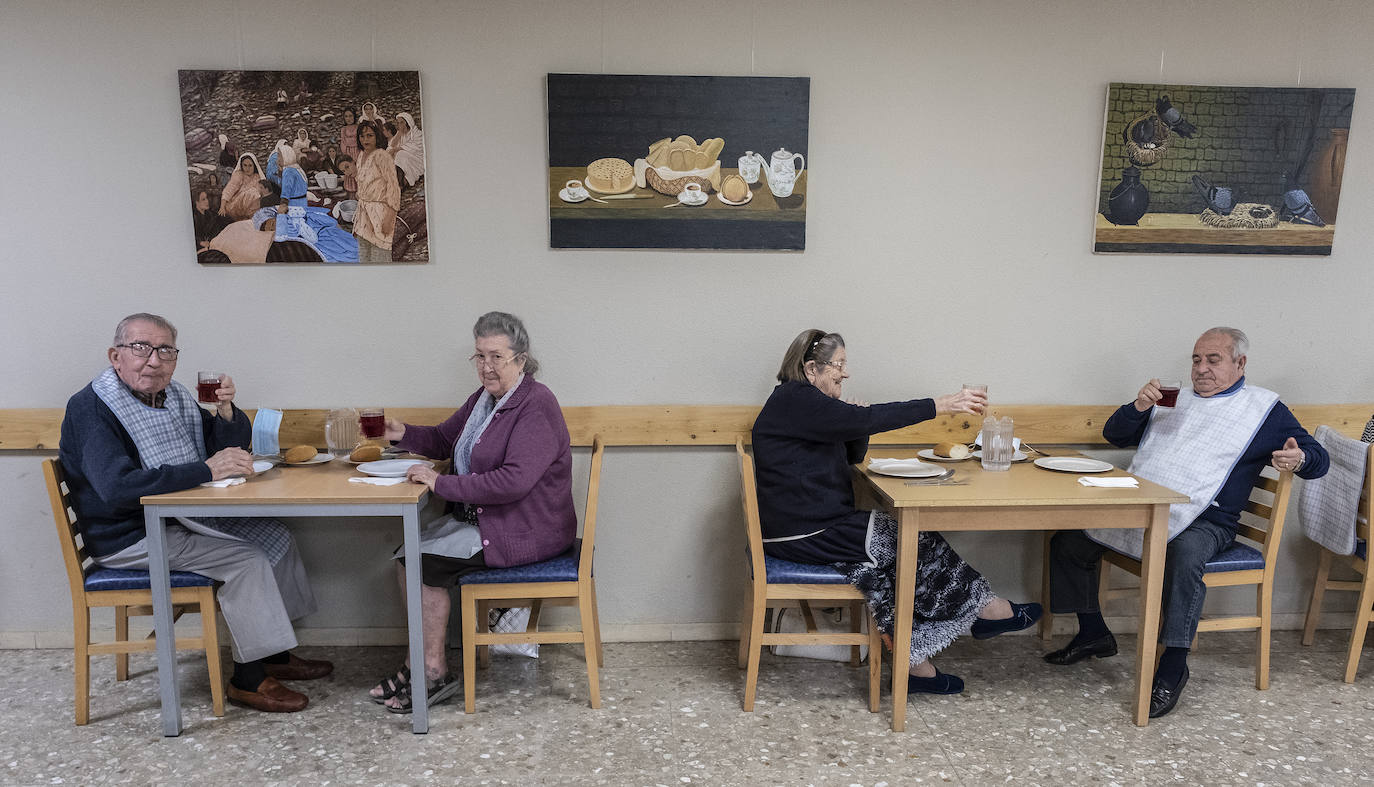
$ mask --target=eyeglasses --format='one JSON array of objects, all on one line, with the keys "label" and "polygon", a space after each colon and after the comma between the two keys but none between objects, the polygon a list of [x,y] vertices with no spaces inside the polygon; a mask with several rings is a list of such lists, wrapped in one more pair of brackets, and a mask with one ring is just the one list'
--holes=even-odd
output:
[{"label": "eyeglasses", "polygon": [[518,356],[512,356],[508,357],[499,355],[486,356],[479,353],[472,356],[467,360],[480,372],[484,366],[494,371],[498,371],[514,360]]},{"label": "eyeglasses", "polygon": [[842,361],[836,362],[830,361],[820,362],[819,365],[826,366],[830,366],[834,368],[839,372],[844,373],[847,365],[847,361]]},{"label": "eyeglasses", "polygon": [[149,358],[155,350],[160,360],[175,361],[178,357],[180,350],[175,347],[165,345],[155,347],[145,342],[133,342],[125,344],[117,344],[116,347],[129,349],[133,355],[139,358]]}]

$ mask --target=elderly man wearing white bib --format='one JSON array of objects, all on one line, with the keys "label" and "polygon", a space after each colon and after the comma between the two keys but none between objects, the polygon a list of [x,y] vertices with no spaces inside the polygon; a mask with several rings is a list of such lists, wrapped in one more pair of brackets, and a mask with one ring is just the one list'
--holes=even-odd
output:
[{"label": "elderly man wearing white bib", "polygon": [[[197,406],[197,395],[172,379],[180,353],[175,326],[159,315],[137,313],[120,321],[107,356],[110,365],[68,402],[61,429],[60,456],[87,551],[104,568],[145,570],[149,567],[141,496],[185,490],[207,482],[251,475],[252,458],[248,450],[252,426],[246,414],[232,403],[237,389],[228,374],[221,377],[213,412]],[[271,713],[304,710],[309,698],[277,681],[318,679],[333,672],[330,662],[302,658],[288,651],[297,644],[291,621],[315,611],[316,606],[295,541],[282,523],[269,518],[179,518],[166,526],[166,554],[170,569],[196,572],[222,582],[217,598],[230,633],[234,668],[227,694],[234,703]]]},{"label": "elderly man wearing white bib", "polygon": [[[1153,682],[1150,717],[1164,716],[1176,706],[1188,678],[1187,655],[1196,631],[1206,590],[1202,578],[1204,564],[1234,541],[1241,511],[1265,464],[1308,478],[1318,478],[1328,471],[1328,454],[1307,432],[1274,392],[1245,383],[1248,338],[1238,328],[1218,327],[1206,331],[1196,342],[1192,356],[1191,389],[1180,390],[1175,407],[1159,405],[1162,396],[1158,379],[1144,384],[1134,401],[1122,406],[1104,425],[1103,436],[1119,447],[1139,446],[1129,472],[1188,495],[1189,503],[1171,505],[1161,604],[1160,641],[1164,648]],[[1142,530],[1061,531],[1051,541],[1051,606],[1054,613],[1077,613],[1080,630],[1067,646],[1044,656],[1050,664],[1071,665],[1086,658],[1115,656],[1118,647],[1102,616],[1097,595],[1099,559],[1108,548],[1139,559],[1143,540]]]}]

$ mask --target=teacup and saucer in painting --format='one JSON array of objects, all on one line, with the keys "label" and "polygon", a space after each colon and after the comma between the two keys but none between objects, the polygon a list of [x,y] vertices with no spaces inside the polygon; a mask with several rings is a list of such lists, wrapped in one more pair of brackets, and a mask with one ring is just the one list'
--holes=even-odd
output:
[{"label": "teacup and saucer in painting", "polygon": [[575,203],[583,201],[589,198],[589,194],[584,185],[580,180],[569,180],[558,195],[561,200],[571,203]]},{"label": "teacup and saucer in painting", "polygon": [[703,191],[701,185],[695,182],[689,182],[677,196],[679,202],[684,205],[689,206],[699,206],[705,204],[709,198],[707,194]]}]

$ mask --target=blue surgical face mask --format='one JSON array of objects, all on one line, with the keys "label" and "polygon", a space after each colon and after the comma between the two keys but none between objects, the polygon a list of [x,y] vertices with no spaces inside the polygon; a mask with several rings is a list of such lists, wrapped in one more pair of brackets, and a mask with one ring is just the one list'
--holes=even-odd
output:
[{"label": "blue surgical face mask", "polygon": [[252,435],[252,447],[254,455],[269,456],[279,453],[280,449],[278,439],[278,434],[282,419],[282,411],[268,408],[259,408],[256,412],[253,424]]}]

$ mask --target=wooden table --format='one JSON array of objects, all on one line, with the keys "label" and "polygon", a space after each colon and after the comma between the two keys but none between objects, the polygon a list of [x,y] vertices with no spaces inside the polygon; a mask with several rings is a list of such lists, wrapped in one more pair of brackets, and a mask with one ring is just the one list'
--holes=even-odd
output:
[{"label": "wooden table", "polygon": [[1263,229],[1219,228],[1203,224],[1196,214],[1146,213],[1136,225],[1116,225],[1098,212],[1095,223],[1095,252],[1127,252],[1154,251],[1166,253],[1252,253],[1306,255],[1330,255],[1335,231],[1334,223],[1318,227],[1282,221],[1277,227]]},{"label": "wooden table", "polygon": [[[876,496],[878,504],[891,512],[899,522],[896,621],[911,621],[913,613],[918,534],[921,530],[950,531],[1083,529],[1093,527],[1146,528],[1140,599],[1140,626],[1136,664],[1135,723],[1140,726],[1147,724],[1155,656],[1169,505],[1188,501],[1186,496],[1142,479],[1138,489],[1089,488],[1078,483],[1079,474],[1044,470],[1028,462],[1014,463],[1007,472],[984,472],[976,459],[952,464],[956,480],[968,481],[963,485],[908,485],[910,479],[877,475],[865,469],[858,474]],[[902,731],[905,725],[908,670],[901,667],[907,659],[894,656],[892,686],[894,731]],[[911,626],[895,626],[893,654],[910,654]],[[870,456],[910,458],[916,451],[880,447],[870,452]],[[1127,477],[1124,471],[1117,470],[1093,475],[1101,477]]]},{"label": "wooden table", "polygon": [[[360,475],[353,466],[338,460],[317,465],[273,468],[240,485],[223,488],[198,487],[174,493],[146,496],[139,501],[144,505],[156,635],[163,735],[178,736],[182,728],[177,680],[168,566],[165,554],[165,520],[170,517],[299,517],[303,516],[400,517],[403,521],[408,626],[412,676],[424,676],[420,580],[419,511],[430,495],[427,486],[407,482],[392,486],[350,483],[347,478]],[[429,731],[425,681],[421,679],[413,682],[413,732],[422,733]]]}]

